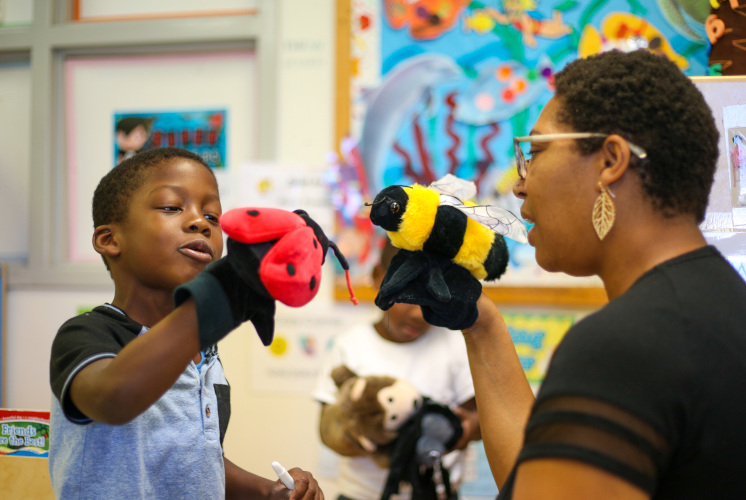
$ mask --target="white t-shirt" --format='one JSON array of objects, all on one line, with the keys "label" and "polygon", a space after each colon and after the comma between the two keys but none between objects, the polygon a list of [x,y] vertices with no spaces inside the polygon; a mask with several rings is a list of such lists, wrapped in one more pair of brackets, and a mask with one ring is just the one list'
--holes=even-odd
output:
[{"label": "white t-shirt", "polygon": [[[382,338],[370,324],[364,324],[336,337],[329,352],[325,355],[313,395],[318,402],[330,404],[336,402],[337,388],[330,374],[335,367],[344,364],[359,376],[386,375],[406,380],[413,384],[422,395],[446,406],[455,407],[473,398],[475,394],[462,332],[432,327],[423,335],[414,341],[406,343],[395,343]],[[390,471],[378,467],[369,457],[340,457],[338,486],[340,494],[356,500],[379,500]],[[459,460],[461,453],[454,452],[445,457],[444,463],[449,464]],[[452,464],[450,468],[453,483],[459,475]]]}]

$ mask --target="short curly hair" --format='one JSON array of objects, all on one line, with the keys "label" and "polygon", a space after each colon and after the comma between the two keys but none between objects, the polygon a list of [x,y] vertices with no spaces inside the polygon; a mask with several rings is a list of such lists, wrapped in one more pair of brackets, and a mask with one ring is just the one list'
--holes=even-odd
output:
[{"label": "short curly hair", "polygon": [[165,161],[175,158],[183,158],[192,160],[203,165],[215,176],[208,164],[197,154],[185,149],[172,147],[166,147],[147,150],[139,153],[121,162],[105,175],[100,181],[94,193],[92,204],[93,225],[94,229],[102,225],[122,222],[126,217],[130,199],[134,192],[146,182],[148,174],[155,168],[160,167]]},{"label": "short curly hair", "polygon": [[[573,61],[555,75],[556,98],[559,102],[558,121],[577,131],[618,134],[647,151],[647,159],[633,159],[629,164],[640,176],[644,191],[656,209],[666,216],[681,214],[692,214],[698,222],[703,222],[717,162],[719,134],[710,109],[700,92],[672,61],[643,49],[628,53],[612,51]],[[597,150],[602,146],[602,138],[577,141],[578,149],[585,155]]]}]

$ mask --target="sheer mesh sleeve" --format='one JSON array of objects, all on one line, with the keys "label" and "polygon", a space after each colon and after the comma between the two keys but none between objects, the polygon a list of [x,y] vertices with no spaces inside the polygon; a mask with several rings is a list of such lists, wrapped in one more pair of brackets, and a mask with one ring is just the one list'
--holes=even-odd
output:
[{"label": "sheer mesh sleeve", "polygon": [[617,407],[595,399],[577,396],[555,396],[537,404],[526,429],[525,444],[518,461],[550,457],[575,459],[601,468],[630,482],[652,494],[655,488],[656,480],[669,455],[669,446],[660,434],[649,425],[631,414]]}]

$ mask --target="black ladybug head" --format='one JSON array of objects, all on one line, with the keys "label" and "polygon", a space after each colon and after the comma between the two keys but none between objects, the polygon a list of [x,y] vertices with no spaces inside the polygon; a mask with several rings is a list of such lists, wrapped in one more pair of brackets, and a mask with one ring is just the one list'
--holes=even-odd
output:
[{"label": "black ladybug head", "polygon": [[397,231],[399,227],[402,217],[406,210],[408,201],[408,196],[401,186],[391,186],[380,191],[373,201],[370,216],[371,222],[376,225],[388,231]]}]

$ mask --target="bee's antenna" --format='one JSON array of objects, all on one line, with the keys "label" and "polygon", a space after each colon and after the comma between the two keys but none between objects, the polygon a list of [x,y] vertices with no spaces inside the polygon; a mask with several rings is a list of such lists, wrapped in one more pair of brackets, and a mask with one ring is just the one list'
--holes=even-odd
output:
[{"label": "bee's antenna", "polygon": [[346,259],[337,246],[333,241],[329,241],[329,246],[333,251],[340,264],[345,272],[346,280],[351,302],[355,305],[358,305],[359,301],[356,297],[353,290],[349,270],[349,265]]}]

